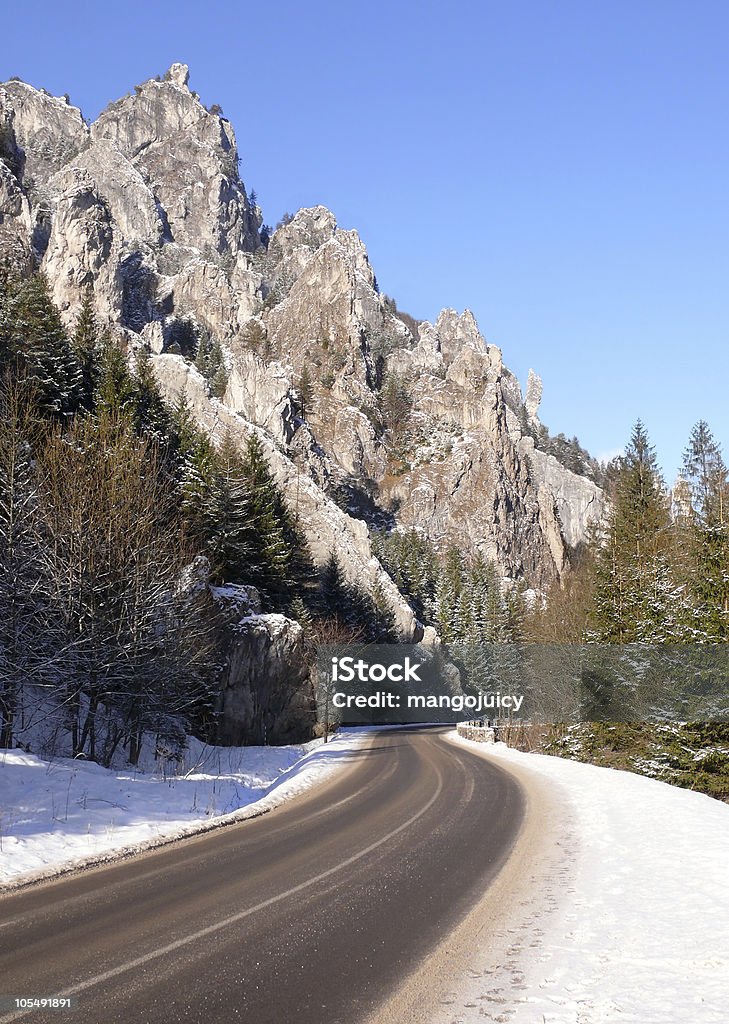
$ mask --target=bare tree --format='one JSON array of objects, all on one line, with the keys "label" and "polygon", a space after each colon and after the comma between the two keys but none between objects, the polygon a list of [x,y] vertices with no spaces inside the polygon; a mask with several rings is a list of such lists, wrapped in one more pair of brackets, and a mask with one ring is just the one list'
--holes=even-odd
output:
[{"label": "bare tree", "polygon": [[362,642],[363,632],[361,627],[351,625],[336,614],[313,620],[307,642],[316,677],[316,695],[317,717],[323,729],[325,743],[341,717],[333,704],[333,697],[336,690],[331,671],[331,656],[341,645],[356,644]]},{"label": "bare tree", "polygon": [[[52,590],[51,602],[65,653],[57,680],[74,756],[82,752],[108,763],[120,742],[127,743],[132,764],[138,760],[144,732],[171,724],[189,700],[188,688],[199,686],[204,650],[191,608],[179,597],[179,578],[187,557],[180,537],[171,490],[160,469],[160,459],[154,443],[139,440],[129,419],[120,413],[105,413],[97,420],[78,417],[68,429],[54,431],[40,458],[39,515],[43,555]],[[98,727],[100,713],[106,722],[101,746]]]}]

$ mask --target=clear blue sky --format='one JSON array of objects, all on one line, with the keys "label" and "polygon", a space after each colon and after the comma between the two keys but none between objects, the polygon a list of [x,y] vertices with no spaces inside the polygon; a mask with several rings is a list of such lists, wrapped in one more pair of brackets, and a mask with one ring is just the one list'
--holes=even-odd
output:
[{"label": "clear blue sky", "polygon": [[729,449],[727,386],[729,327],[729,60],[729,5],[723,0],[580,0],[471,0],[452,3],[404,2],[155,3],[151,4],[31,3],[3,19],[0,77],[15,75],[58,94],[65,92],[92,118],[109,101],[179,60],[191,65],[191,85],[207,104],[219,102],[237,130],[245,184],[256,189],[267,222],[274,224],[284,211],[322,202],[334,211],[342,227],[357,227],[366,243],[381,287],[416,317],[433,319],[443,305],[472,308],[487,339],[501,346],[507,363],[524,383],[530,365],[545,379],[542,417],[552,431],[576,435],[597,456],[623,446],[638,415],[644,419],[668,478],[674,475],[692,423],[702,416]]}]

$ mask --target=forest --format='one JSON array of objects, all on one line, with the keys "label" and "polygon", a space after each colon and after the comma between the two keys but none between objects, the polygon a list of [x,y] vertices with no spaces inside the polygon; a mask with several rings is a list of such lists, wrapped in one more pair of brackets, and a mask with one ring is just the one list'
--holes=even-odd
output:
[{"label": "forest", "polygon": [[[90,293],[71,331],[65,329],[42,274],[20,276],[5,267],[0,274],[0,747],[12,746],[30,706],[50,701],[63,710],[63,749],[108,764],[120,746],[134,764],[145,732],[174,748],[190,730],[213,741],[222,654],[214,607],[189,582],[189,567],[199,554],[208,558],[211,582],[252,585],[259,591],[263,610],[282,612],[300,622],[310,654],[322,642],[396,643],[393,617],[382,595],[349,584],[334,553],[321,568],[314,565],[298,523],[275,484],[254,429],[243,451],[227,435],[216,445],[196,425],[184,398],[169,406],[156,385],[149,353],[141,347],[130,362],[116,338],[97,323]],[[681,478],[669,492],[644,425],[636,423],[623,455],[604,468],[602,477],[611,502],[608,520],[595,526],[589,542],[571,553],[571,570],[544,595],[528,589],[524,580],[504,580],[493,564],[454,547],[439,550],[417,530],[374,533],[373,549],[424,625],[433,625],[444,643],[496,643],[719,644],[729,637],[729,478],[720,445],[705,422],[698,422],[686,442]],[[207,379],[212,394],[220,392],[224,370],[221,353],[204,338],[185,336],[185,352]]]}]

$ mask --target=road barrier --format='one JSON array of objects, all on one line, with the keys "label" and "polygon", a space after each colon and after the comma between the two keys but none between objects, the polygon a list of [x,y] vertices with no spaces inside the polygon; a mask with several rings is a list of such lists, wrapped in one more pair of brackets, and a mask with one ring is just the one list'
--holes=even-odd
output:
[{"label": "road barrier", "polygon": [[459,722],[456,727],[458,734],[469,740],[491,743],[495,742],[495,729],[481,721]]}]

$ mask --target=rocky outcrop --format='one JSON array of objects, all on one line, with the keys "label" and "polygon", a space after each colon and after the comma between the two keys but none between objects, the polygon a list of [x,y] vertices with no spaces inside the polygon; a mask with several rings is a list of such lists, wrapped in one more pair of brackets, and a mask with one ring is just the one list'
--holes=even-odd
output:
[{"label": "rocky outcrop", "polygon": [[[148,81],[108,107],[89,128],[76,107],[16,81],[0,89],[0,244],[23,260],[32,252],[46,274],[65,319],[72,324],[84,292],[92,286],[98,314],[125,334],[129,347],[149,346],[163,390],[173,400],[184,390],[200,423],[218,437],[228,429],[243,442],[252,429],[260,432],[275,476],[299,514],[315,558],[322,562],[335,549],[350,579],[384,592],[404,637],[417,638],[420,629],[410,609],[372,554],[367,523],[418,528],[441,547],[453,544],[484,554],[506,576],[543,589],[565,571],[569,549],[584,540],[591,523],[603,514],[604,498],[592,479],[575,474],[538,447],[545,432],[538,418],[542,381],[531,371],[524,394],[497,347],[486,343],[471,311],[443,310],[434,323],[413,324],[380,295],[364,244],[356,232],[340,229],[331,211],[320,206],[305,210],[262,240],[260,210],[250,202],[238,172],[238,151],[232,127],[216,108],[206,109],[188,87],[188,67],[176,63],[161,80]],[[216,402],[175,341],[183,327],[190,337],[207,335],[221,343],[230,372],[224,399]],[[330,499],[347,495],[349,515]]]},{"label": "rocky outcrop", "polygon": [[556,547],[560,537],[573,549],[587,540],[592,528],[598,526],[604,519],[607,510],[605,492],[590,479],[565,470],[555,457],[536,448],[531,437],[524,437],[520,443],[520,449],[529,461],[541,508],[553,503],[559,529],[558,534],[550,523],[552,542]]},{"label": "rocky outcrop", "polygon": [[222,649],[224,654],[220,696],[217,709],[216,740],[223,745],[269,744],[300,742],[311,738],[315,721],[314,688],[305,654],[303,633],[299,623],[278,614],[262,614],[254,588],[226,586],[210,588],[218,613]]},{"label": "rocky outcrop", "polygon": [[28,191],[37,192],[88,143],[89,132],[80,110],[63,98],[54,97],[43,90],[38,90],[18,80],[12,80],[0,86],[0,121],[9,126],[12,133],[12,143],[17,155],[14,171]]},{"label": "rocky outcrop", "polygon": [[189,74],[186,65],[176,64],[169,69],[164,81],[150,81],[136,89],[135,93],[110,105],[91,127],[91,138],[109,143],[133,165],[152,186],[155,200],[164,212],[166,230],[170,241],[219,254],[232,254],[257,248],[259,223],[255,211],[251,208],[238,175],[238,154],[234,132],[229,122],[219,115],[208,112],[188,87]]},{"label": "rocky outcrop", "polygon": [[[392,610],[397,627],[403,639],[419,640],[423,634],[411,609],[387,574],[372,553],[369,532],[365,523],[346,514],[328,497],[312,477],[317,474],[301,470],[281,451],[268,434],[233,412],[223,403],[209,397],[204,380],[194,367],[178,355],[163,354],[152,357],[154,368],[163,391],[170,400],[174,400],[181,394],[185,395],[194,416],[217,442],[228,432],[243,446],[252,431],[256,431],[261,441],[272,473],[298,520],[314,560],[322,565],[334,551],[348,580],[363,587],[369,592],[378,589]],[[318,467],[319,477],[326,475],[325,467]]]}]

